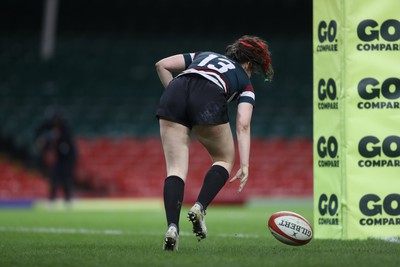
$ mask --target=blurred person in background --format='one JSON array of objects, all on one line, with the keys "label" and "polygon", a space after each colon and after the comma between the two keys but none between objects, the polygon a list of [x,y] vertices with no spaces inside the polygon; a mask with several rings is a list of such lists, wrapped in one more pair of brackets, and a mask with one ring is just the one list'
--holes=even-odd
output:
[{"label": "blurred person in background", "polygon": [[163,245],[163,250],[177,251],[179,240],[179,219],[183,200],[185,183],[188,171],[190,137],[192,129],[201,144],[205,147],[212,159],[212,165],[206,174],[196,202],[188,213],[188,217],[192,224],[194,234],[198,237],[199,241],[207,237],[207,229],[205,223],[206,209],[225,184],[229,177],[235,161],[235,149],[233,136],[229,122],[227,103],[235,100],[237,104],[236,121],[236,130],[240,163],[239,169],[229,182],[239,181],[238,193],[242,191],[248,179],[250,147],[250,125],[255,99],[255,93],[250,79],[253,74],[261,74],[267,80],[271,80],[273,76],[273,71],[269,49],[266,41],[256,36],[245,35],[226,47],[224,55],[210,51],[178,54],[161,59],[155,65],[160,80],[165,89],[162,94],[156,114],[159,120],[161,138],[167,170],[167,176],[164,183],[163,195],[167,222],[167,229]]},{"label": "blurred person in background", "polygon": [[50,208],[54,207],[58,189],[61,188],[63,192],[64,203],[68,209],[71,205],[74,181],[74,174],[77,161],[77,150],[73,134],[69,125],[69,123],[62,109],[58,107],[49,107],[45,112],[45,117],[43,121],[36,130],[35,137],[35,144],[39,154],[39,158],[42,169],[49,182],[49,194]]}]

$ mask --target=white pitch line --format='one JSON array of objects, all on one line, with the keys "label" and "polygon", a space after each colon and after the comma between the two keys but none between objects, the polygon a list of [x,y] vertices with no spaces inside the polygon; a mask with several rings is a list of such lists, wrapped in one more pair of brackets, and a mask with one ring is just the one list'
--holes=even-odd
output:
[{"label": "white pitch line", "polygon": [[[220,233],[216,233],[215,236],[227,238],[258,238],[261,236],[254,234],[244,234],[240,233],[230,234]],[[180,236],[191,236],[194,234],[190,232],[185,232],[181,231],[180,234]]]},{"label": "white pitch line", "polygon": [[0,226],[0,231],[7,232],[16,232],[37,233],[41,233],[72,234],[94,234],[115,235],[119,235],[123,234],[123,232],[119,230],[93,230],[81,228],[79,229],[57,228],[35,227],[4,227]]},{"label": "white pitch line", "polygon": [[381,238],[381,240],[388,242],[396,243],[400,243],[400,238],[396,237],[388,237],[384,238]]},{"label": "white pitch line", "polygon": [[[90,234],[111,235],[134,234],[138,234],[140,233],[129,232],[131,231],[125,232],[121,230],[113,230],[109,229],[103,230],[96,230],[80,228],[76,229],[72,228],[64,228],[30,227],[8,227],[0,226],[0,232],[9,232],[32,233],[39,233],[62,234]],[[251,234],[242,234],[240,233],[232,234],[216,233],[215,235],[219,237],[228,238],[259,238],[259,235]],[[182,231],[180,234],[182,236],[190,236],[194,233],[185,232]],[[154,233],[147,233],[145,234],[156,236],[164,234],[162,232],[158,233],[152,232]],[[140,234],[144,234],[141,231]]]},{"label": "white pitch line", "polygon": [[258,238],[261,236],[254,234],[245,234],[237,233],[235,234],[218,234],[216,235],[220,237],[224,237],[241,238],[247,238],[249,239],[254,238]]}]

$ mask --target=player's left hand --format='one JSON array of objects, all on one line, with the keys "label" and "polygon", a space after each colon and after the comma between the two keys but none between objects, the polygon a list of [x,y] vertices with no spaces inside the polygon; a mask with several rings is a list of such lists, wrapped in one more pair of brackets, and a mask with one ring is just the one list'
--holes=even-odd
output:
[{"label": "player's left hand", "polygon": [[233,178],[231,178],[229,182],[231,183],[235,181],[235,180],[239,180],[240,181],[239,190],[238,188],[238,193],[240,193],[243,189],[246,184],[246,183],[248,179],[248,166],[242,166],[244,167],[240,167],[236,174]]}]

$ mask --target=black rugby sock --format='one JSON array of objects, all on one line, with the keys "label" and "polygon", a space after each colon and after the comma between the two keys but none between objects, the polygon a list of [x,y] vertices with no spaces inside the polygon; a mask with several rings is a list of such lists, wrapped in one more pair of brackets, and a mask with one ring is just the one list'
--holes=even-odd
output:
[{"label": "black rugby sock", "polygon": [[166,214],[168,228],[171,224],[175,224],[179,234],[179,225],[180,213],[182,205],[184,193],[184,189],[185,183],[180,177],[176,176],[168,176],[164,182],[164,189],[163,193],[164,201],[164,206]]},{"label": "black rugby sock", "polygon": [[200,202],[205,210],[221,189],[222,189],[229,177],[228,171],[223,167],[219,165],[213,165],[208,171],[204,179],[202,187],[196,202]]}]

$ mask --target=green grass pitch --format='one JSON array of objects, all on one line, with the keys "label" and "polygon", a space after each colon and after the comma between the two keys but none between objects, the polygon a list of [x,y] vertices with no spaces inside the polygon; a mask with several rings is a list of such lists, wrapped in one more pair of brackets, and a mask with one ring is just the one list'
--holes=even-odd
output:
[{"label": "green grass pitch", "polygon": [[271,235],[266,225],[269,217],[272,213],[281,210],[289,210],[300,213],[312,223],[312,201],[269,201],[255,202],[242,206],[210,206],[207,211],[206,221],[209,233],[207,238],[199,242],[191,232],[191,224],[185,219],[189,206],[183,206],[181,217],[181,235],[178,253],[162,251],[162,243],[166,228],[164,209],[160,201],[111,201],[76,202],[69,211],[59,207],[49,211],[41,204],[32,209],[11,210],[7,209],[0,210],[0,267],[53,266],[70,266],[89,267],[108,266],[112,267],[137,266],[222,266],[234,267],[239,266],[330,266],[400,266],[400,243],[377,240],[353,240],[349,241],[313,239],[309,244],[297,247],[289,246],[279,242]]}]

